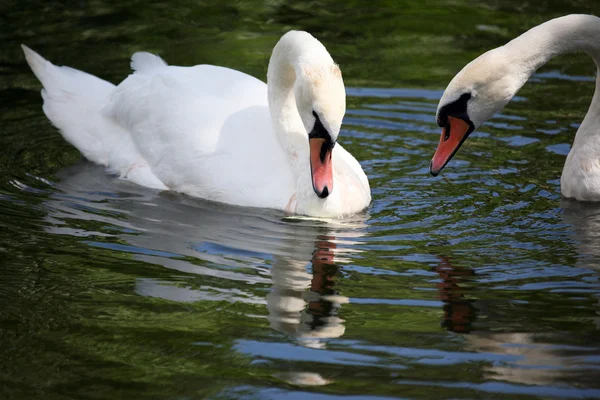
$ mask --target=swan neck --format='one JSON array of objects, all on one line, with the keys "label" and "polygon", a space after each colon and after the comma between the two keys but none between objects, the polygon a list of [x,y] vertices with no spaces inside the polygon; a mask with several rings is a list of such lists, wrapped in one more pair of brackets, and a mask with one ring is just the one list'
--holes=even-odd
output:
[{"label": "swan neck", "polygon": [[589,15],[570,15],[554,19],[533,28],[508,43],[504,47],[509,57],[514,63],[527,71],[530,75],[554,57],[566,53],[581,51],[585,52],[593,58],[597,66],[600,64],[600,24],[600,18]]},{"label": "swan neck", "polygon": [[533,28],[504,46],[512,56],[513,65],[520,66],[525,74],[523,84],[540,67],[556,56],[567,53],[582,51],[591,56],[595,63],[598,71],[594,95],[588,111],[575,137],[574,147],[589,142],[589,138],[597,136],[600,132],[600,80],[600,18],[589,15],[569,15],[564,17],[557,18]]},{"label": "swan neck", "polygon": [[269,63],[267,75],[268,97],[269,107],[273,124],[280,140],[285,148],[288,141],[287,133],[302,126],[302,122],[297,110],[294,89],[299,71],[297,59],[291,51],[290,47],[281,45],[281,40],[275,47]]},{"label": "swan neck", "polygon": [[333,63],[331,57],[323,45],[307,32],[292,31],[285,34],[274,47],[269,63],[267,75],[268,99],[272,122],[273,126],[283,150],[288,154],[291,167],[298,178],[303,178],[306,174],[306,179],[300,179],[307,186],[307,190],[312,191],[312,187],[307,174],[310,170],[309,157],[308,133],[298,111],[295,95],[296,90],[302,90],[302,85],[308,81],[305,71],[325,63]]},{"label": "swan neck", "polygon": [[303,125],[297,110],[294,90],[297,85],[307,81],[305,71],[327,64],[334,64],[331,57],[323,45],[311,35],[305,32],[297,31],[290,31],[281,38],[274,48],[269,63],[267,77],[269,105],[275,126],[279,134],[287,133],[292,127],[290,122],[294,124],[294,128],[301,128]]}]

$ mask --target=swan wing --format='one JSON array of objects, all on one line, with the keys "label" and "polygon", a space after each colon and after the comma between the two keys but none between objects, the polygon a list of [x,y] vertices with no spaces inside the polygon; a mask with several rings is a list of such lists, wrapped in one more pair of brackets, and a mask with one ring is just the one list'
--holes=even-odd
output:
[{"label": "swan wing", "polygon": [[[133,57],[132,66],[136,70],[117,87],[105,111],[129,132],[138,150],[162,182],[171,189],[207,199],[241,205],[283,207],[293,189],[293,180],[286,157],[272,128],[267,98],[267,85],[252,76],[229,68],[207,65],[188,67],[168,66],[157,57],[153,58],[147,52]],[[272,180],[286,189],[280,192],[263,190]]]}]

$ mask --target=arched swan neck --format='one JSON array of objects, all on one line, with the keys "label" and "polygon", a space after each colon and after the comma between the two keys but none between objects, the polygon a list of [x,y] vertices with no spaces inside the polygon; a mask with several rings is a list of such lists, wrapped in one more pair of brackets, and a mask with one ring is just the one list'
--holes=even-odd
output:
[{"label": "arched swan neck", "polygon": [[272,123],[282,149],[287,153],[289,164],[296,178],[296,188],[299,202],[304,200],[301,194],[308,193],[314,196],[310,174],[311,169],[310,164],[308,133],[298,110],[296,99],[296,92],[302,92],[309,89],[311,82],[306,73],[312,69],[320,67],[329,63],[333,65],[333,60],[323,45],[316,39],[308,33],[299,31],[290,31],[281,38],[274,48],[269,64],[267,76],[268,94],[268,100]]},{"label": "arched swan neck", "polygon": [[545,64],[552,58],[561,54],[579,51],[587,52],[598,65],[600,61],[600,18],[589,15],[569,15],[554,19],[533,28],[508,43],[504,47],[514,63],[528,70],[531,75],[540,67]]},{"label": "arched swan neck", "polygon": [[331,57],[323,45],[310,34],[300,31],[290,31],[283,36],[275,46],[269,63],[267,75],[268,93],[268,98],[273,124],[285,148],[290,140],[289,135],[299,134],[308,135],[297,110],[295,95],[295,87],[299,84],[308,84],[306,77],[306,70],[326,64],[334,64]]},{"label": "arched swan neck", "polygon": [[540,67],[545,64],[553,57],[566,53],[582,51],[590,55],[593,59],[597,68],[596,88],[590,107],[576,135],[574,145],[587,142],[586,137],[595,136],[600,133],[596,127],[600,127],[600,18],[589,15],[569,15],[564,17],[553,19],[530,30],[508,43],[504,46],[511,60],[513,65],[520,66],[525,73],[523,77],[523,83]]}]

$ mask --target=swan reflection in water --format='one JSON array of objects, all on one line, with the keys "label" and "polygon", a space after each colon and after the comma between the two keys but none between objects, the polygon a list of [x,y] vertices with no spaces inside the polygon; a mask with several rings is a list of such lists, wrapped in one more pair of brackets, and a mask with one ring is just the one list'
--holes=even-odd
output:
[{"label": "swan reflection in water", "polygon": [[[346,322],[339,316],[339,309],[349,300],[336,291],[336,278],[340,266],[350,261],[346,254],[359,251],[353,243],[366,233],[364,217],[339,222],[335,225],[306,220],[283,221],[280,214],[268,210],[246,209],[209,203],[179,195],[153,192],[106,176],[102,168],[83,163],[59,173],[60,181],[47,204],[49,228],[53,233],[75,236],[115,236],[128,245],[112,249],[130,251],[135,259],[202,278],[199,285],[187,285],[173,274],[167,281],[147,276],[136,278],[135,289],[137,294],[182,302],[209,300],[263,304],[268,312],[267,318],[272,328],[296,339],[300,345],[323,349],[329,340],[344,335]],[[576,377],[579,382],[585,381],[576,350],[554,345],[551,338],[537,326],[523,326],[522,330],[510,320],[512,315],[525,315],[529,305],[477,297],[478,278],[475,270],[454,265],[451,258],[441,256],[435,270],[441,279],[437,285],[438,295],[443,304],[442,325],[448,330],[462,334],[464,352],[484,353],[489,361],[482,366],[487,379],[530,385],[546,385]],[[600,222],[600,211],[590,211],[574,229],[577,251],[600,258],[596,227]],[[280,371],[278,378],[297,385],[323,385],[331,382],[311,371]],[[514,313],[499,314],[497,307],[502,301],[515,308]],[[565,221],[572,217],[565,210]],[[505,322],[509,329],[500,329]]]},{"label": "swan reflection in water", "polygon": [[563,222],[569,226],[568,229],[572,231],[571,238],[574,242],[577,258],[576,266],[590,269],[600,271],[600,203],[580,202],[564,198],[561,202],[561,215]]},{"label": "swan reflection in water", "polygon": [[[580,202],[569,199],[564,199],[561,201],[562,217],[563,221],[570,226],[571,231],[577,258],[576,265],[578,267],[600,272],[600,203]],[[594,320],[597,329],[600,329],[600,293],[596,294],[598,307],[597,316]]]},{"label": "swan reflection in water", "polygon": [[[501,361],[485,364],[484,369],[484,378],[526,385],[555,385],[559,382],[569,383],[574,379],[579,382],[592,382],[589,378],[589,366],[578,358],[588,351],[583,347],[562,346],[551,342],[554,336],[522,317],[527,314],[527,310],[520,309],[530,307],[528,303],[514,303],[510,300],[482,298],[476,299],[477,275],[474,269],[454,266],[448,257],[438,256],[439,262],[433,269],[441,279],[437,286],[439,299],[444,303],[441,325],[450,331],[462,334],[466,351],[490,354],[491,358],[499,356]],[[521,316],[521,321],[512,321],[514,315]],[[594,247],[598,249],[597,243]]]},{"label": "swan reflection in water", "polygon": [[[308,219],[283,219],[280,213],[269,210],[241,208],[211,203],[185,196],[151,191],[107,176],[102,168],[83,162],[58,173],[59,182],[54,185],[56,190],[46,204],[48,228],[51,233],[75,236],[115,236],[128,245],[105,245],[111,249],[131,252],[134,259],[190,274],[211,278],[210,284],[203,282],[193,287],[147,277],[136,277],[135,292],[140,295],[180,302],[192,302],[203,300],[241,302],[266,305],[270,327],[296,339],[300,345],[323,349],[327,340],[344,335],[344,320],[338,316],[338,309],[349,300],[335,291],[335,283],[338,264],[348,262],[345,254],[360,251],[352,247],[353,240],[365,234],[365,215],[327,223]],[[310,372],[281,372],[279,378],[298,385],[322,385],[330,382]],[[272,286],[266,298],[255,290],[257,285]],[[232,288],[231,280],[243,283]],[[86,224],[82,221],[102,222],[102,224]],[[229,282],[221,287],[213,282]]]}]

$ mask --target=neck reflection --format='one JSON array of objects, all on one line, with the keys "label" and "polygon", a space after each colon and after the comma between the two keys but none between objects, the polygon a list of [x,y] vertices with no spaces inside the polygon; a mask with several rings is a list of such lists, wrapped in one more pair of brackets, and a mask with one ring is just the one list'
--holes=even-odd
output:
[{"label": "neck reflection", "polygon": [[267,297],[267,306],[269,313],[270,326],[274,329],[292,336],[305,346],[317,348],[325,347],[325,339],[337,338],[343,335],[345,331],[344,320],[337,315],[342,303],[348,303],[348,298],[338,294],[335,288],[335,279],[339,269],[335,261],[336,246],[334,237],[330,235],[320,235],[315,242],[315,247],[309,262],[297,261],[284,258],[277,260],[272,269],[273,284],[271,293]]},{"label": "neck reflection", "polygon": [[450,258],[439,256],[440,262],[433,270],[438,273],[441,280],[436,286],[439,292],[439,298],[444,304],[443,308],[444,314],[441,325],[450,331],[458,333],[467,333],[471,332],[473,323],[476,317],[477,311],[473,304],[473,300],[467,298],[466,293],[467,289],[459,285],[476,273],[470,268],[453,267]]}]

